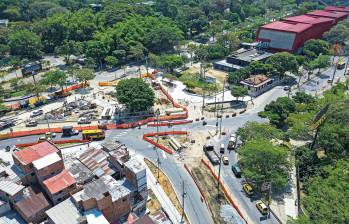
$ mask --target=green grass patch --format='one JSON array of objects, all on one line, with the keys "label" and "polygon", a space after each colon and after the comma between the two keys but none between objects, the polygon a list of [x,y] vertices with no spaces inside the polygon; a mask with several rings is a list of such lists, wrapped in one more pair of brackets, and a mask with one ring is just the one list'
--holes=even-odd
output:
[{"label": "green grass patch", "polygon": [[197,88],[202,89],[204,89],[208,91],[217,91],[218,89],[218,85],[209,83],[202,79],[199,74],[194,74],[186,72],[179,77],[179,80],[185,84],[189,89],[193,90]]}]

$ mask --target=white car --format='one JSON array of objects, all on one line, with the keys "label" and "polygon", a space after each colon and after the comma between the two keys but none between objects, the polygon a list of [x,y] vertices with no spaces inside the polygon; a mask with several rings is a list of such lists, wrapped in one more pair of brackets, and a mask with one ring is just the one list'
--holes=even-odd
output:
[{"label": "white car", "polygon": [[43,110],[39,109],[40,110],[35,110],[31,112],[30,117],[34,117],[39,116],[43,114]]}]

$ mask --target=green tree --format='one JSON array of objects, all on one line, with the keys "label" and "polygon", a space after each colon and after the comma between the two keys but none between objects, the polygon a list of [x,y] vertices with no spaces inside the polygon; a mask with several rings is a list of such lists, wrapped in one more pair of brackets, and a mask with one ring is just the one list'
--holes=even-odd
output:
[{"label": "green tree", "polygon": [[346,160],[340,160],[333,166],[328,166],[324,168],[324,173],[311,179],[310,183],[306,190],[306,196],[303,201],[307,217],[302,217],[309,223],[340,223],[344,224],[349,222],[349,212],[347,208],[349,207],[349,200],[346,199],[349,192],[348,184],[349,186],[349,162]]},{"label": "green tree", "polygon": [[116,97],[119,103],[123,104],[132,112],[144,111],[148,109],[154,105],[155,99],[155,95],[150,86],[141,79],[135,78],[127,79],[119,81],[116,87]]},{"label": "green tree", "polygon": [[322,69],[327,68],[331,65],[330,56],[326,55],[319,55],[317,58],[309,63],[309,67],[312,69],[318,69],[318,74],[320,74],[321,70]]},{"label": "green tree", "polygon": [[79,55],[82,51],[82,46],[80,42],[78,42],[71,40],[64,40],[63,44],[61,46],[57,46],[55,49],[55,52],[56,54],[64,56],[65,61],[68,66],[69,64],[71,55],[75,55],[75,56]]},{"label": "green tree", "polygon": [[240,86],[234,85],[233,87],[232,85],[231,92],[232,96],[236,97],[237,99],[238,102],[239,97],[244,97],[246,94],[247,96],[248,90],[242,86]]},{"label": "green tree", "polygon": [[270,181],[274,189],[282,190],[286,187],[288,179],[288,175],[290,168],[290,163],[288,159],[289,152],[285,148],[280,146],[274,145],[269,140],[263,139],[253,139],[246,143],[239,151],[240,158],[239,162],[244,166],[243,173],[245,177],[252,180],[256,182],[256,185],[261,186],[262,182]]},{"label": "green tree", "polygon": [[47,72],[44,78],[41,82],[45,84],[50,85],[51,87],[55,85],[59,85],[63,92],[64,85],[66,85],[67,76],[65,72],[63,71],[57,70],[54,70]]},{"label": "green tree", "polygon": [[116,57],[112,56],[108,56],[103,60],[105,60],[108,67],[110,69],[117,65],[118,63],[118,59]]},{"label": "green tree", "polygon": [[177,55],[161,55],[159,58],[159,65],[164,68],[171,73],[173,73],[173,70],[178,67],[182,66],[184,63],[183,58]]},{"label": "green tree", "polygon": [[101,69],[103,64],[103,60],[107,55],[109,51],[110,50],[108,45],[107,44],[100,41],[92,40],[87,43],[86,54],[86,56],[90,58],[93,58],[98,64],[99,69]]},{"label": "green tree", "polygon": [[308,58],[308,59],[313,60],[322,54],[323,55],[329,55],[330,51],[330,44],[323,40],[316,39],[312,39],[305,42],[303,50],[304,55]]},{"label": "green tree", "polygon": [[88,68],[81,68],[83,69],[78,69],[74,70],[74,75],[79,82],[83,82],[86,87],[87,85],[87,81],[92,80],[95,76],[95,74],[93,70]]},{"label": "green tree", "polygon": [[291,99],[287,97],[279,97],[276,101],[272,101],[270,104],[266,105],[264,111],[259,113],[260,116],[269,119],[271,123],[276,125],[279,127],[283,127],[281,126],[285,125],[285,121],[290,113],[295,112],[296,108],[296,106],[295,102]]},{"label": "green tree", "polygon": [[41,49],[42,47],[40,39],[36,34],[28,30],[17,30],[9,33],[8,40],[8,44],[10,48],[10,52],[12,56],[13,55],[19,56],[25,58],[34,59],[39,58],[42,54]]},{"label": "green tree", "polygon": [[267,59],[266,63],[272,65],[274,69],[273,70],[273,74],[279,76],[279,78],[284,78],[286,72],[298,73],[298,64],[297,60],[295,56],[287,52],[280,52],[282,53],[277,53]]},{"label": "green tree", "polygon": [[292,97],[295,102],[297,103],[310,104],[315,102],[315,98],[312,96],[304,92],[296,92],[296,94]]},{"label": "green tree", "polygon": [[347,26],[343,23],[340,23],[330,29],[330,31],[329,31],[324,34],[324,38],[331,44],[342,44],[342,45],[348,40],[349,34],[349,26]]},{"label": "green tree", "polygon": [[237,130],[237,133],[241,140],[241,141],[245,143],[255,138],[257,139],[261,138],[264,139],[281,139],[283,135],[282,131],[281,131],[268,123],[261,123],[253,121],[248,121],[245,125]]}]

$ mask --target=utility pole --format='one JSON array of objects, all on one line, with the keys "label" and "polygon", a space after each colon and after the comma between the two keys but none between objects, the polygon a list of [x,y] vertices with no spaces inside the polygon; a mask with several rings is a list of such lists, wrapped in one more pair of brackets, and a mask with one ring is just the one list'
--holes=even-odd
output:
[{"label": "utility pole", "polygon": [[219,190],[220,190],[219,186],[220,188],[220,179],[221,167],[222,157],[222,153],[219,158],[219,169],[218,173],[217,188],[217,199],[219,199],[220,194]]},{"label": "utility pole", "polygon": [[296,168],[296,176],[297,192],[297,197],[298,203],[297,201],[298,214],[301,214],[301,205],[300,190],[299,170],[299,165],[297,165]]},{"label": "utility pole", "polygon": [[202,105],[202,117],[204,114],[205,100],[205,89],[203,89],[203,96],[202,100],[203,98]]},{"label": "utility pole", "polygon": [[218,120],[217,105],[217,94],[215,93],[214,92],[215,96],[215,107],[214,114],[216,117],[216,135],[218,132]]},{"label": "utility pole", "polygon": [[186,195],[185,188],[185,182],[183,179],[182,184],[182,210],[181,219],[181,223],[184,223],[184,219],[185,209],[184,211],[185,207],[185,199]]},{"label": "utility pole", "polygon": [[[157,140],[157,145],[159,142],[159,120],[160,112],[158,108],[155,113],[156,114],[157,122],[157,136],[156,134]],[[160,168],[160,160],[158,152],[157,153],[157,183],[159,183],[160,173],[159,166]],[[156,148],[154,145],[154,149],[156,150]]]},{"label": "utility pole", "polygon": [[148,56],[145,57],[146,65],[146,74],[148,75],[149,74],[148,71]]},{"label": "utility pole", "polygon": [[223,89],[222,87],[223,91],[222,98],[221,108],[221,112],[220,125],[220,137],[222,133],[222,126],[223,112],[224,97],[225,84],[225,80],[224,78],[223,85]]},{"label": "utility pole", "polygon": [[319,131],[320,127],[319,126],[316,130],[315,135],[310,148],[311,150],[312,151],[313,151],[315,146]]}]

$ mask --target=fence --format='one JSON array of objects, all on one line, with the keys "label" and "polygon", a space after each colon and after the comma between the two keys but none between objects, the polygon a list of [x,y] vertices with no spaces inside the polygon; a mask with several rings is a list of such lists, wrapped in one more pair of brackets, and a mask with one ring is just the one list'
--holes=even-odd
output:
[{"label": "fence", "polygon": [[147,133],[143,135],[143,140],[144,140],[157,147],[170,154],[173,154],[173,151],[170,149],[160,144],[149,138],[148,137],[162,136],[169,135],[187,135],[187,132],[185,131],[171,131],[169,132],[150,133]]}]

